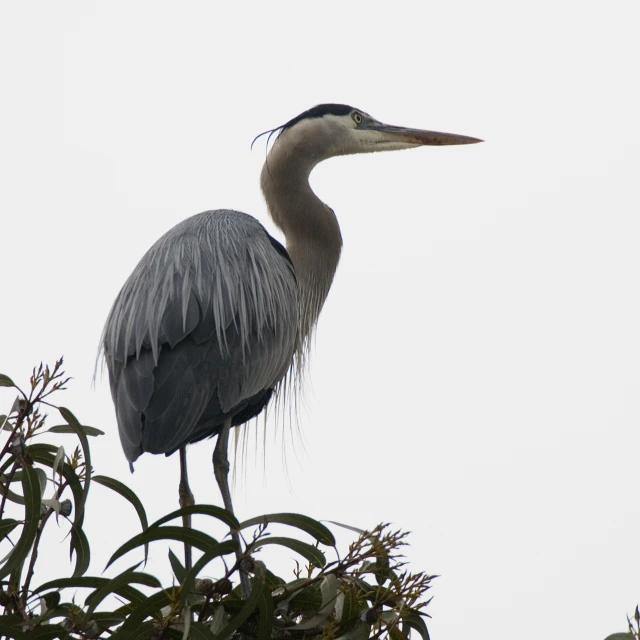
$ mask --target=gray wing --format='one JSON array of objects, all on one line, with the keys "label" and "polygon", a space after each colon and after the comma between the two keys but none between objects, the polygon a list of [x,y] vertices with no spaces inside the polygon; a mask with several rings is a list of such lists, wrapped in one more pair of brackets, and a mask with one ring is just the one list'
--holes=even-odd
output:
[{"label": "gray wing", "polygon": [[234,418],[234,425],[255,415],[266,405],[273,389],[290,368],[296,344],[298,320],[297,288],[293,267],[285,251],[254,218],[239,212],[223,210],[203,212],[178,224],[154,244],[134,270],[115,301],[104,330],[103,343],[122,446],[129,461],[134,461],[142,452],[169,453],[186,444],[215,433],[228,417]]}]

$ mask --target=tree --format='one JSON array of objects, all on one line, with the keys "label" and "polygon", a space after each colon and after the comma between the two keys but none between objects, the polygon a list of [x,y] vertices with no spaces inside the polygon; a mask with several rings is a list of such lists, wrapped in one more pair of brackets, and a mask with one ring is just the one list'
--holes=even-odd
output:
[{"label": "tree", "polygon": [[[70,410],[52,403],[52,398],[67,387],[61,359],[51,368],[41,365],[34,369],[26,392],[5,375],[0,375],[0,386],[16,388],[18,396],[9,413],[0,417],[3,436],[0,440],[0,555],[5,554],[0,563],[0,637],[30,640],[105,638],[135,640],[173,638],[223,640],[227,638],[357,640],[372,638],[403,640],[417,636],[429,640],[424,611],[429,601],[425,597],[435,576],[409,573],[401,555],[407,535],[382,524],[367,532],[346,526],[356,537],[345,552],[340,551],[330,528],[304,515],[286,513],[261,515],[241,523],[221,507],[201,504],[176,510],[149,525],[143,504],[130,488],[115,478],[95,474],[91,462],[90,440],[105,434],[98,429],[82,424]],[[94,483],[109,488],[134,507],[140,522],[140,531],[113,550],[105,575],[91,575],[90,541],[83,530],[85,510]],[[39,551],[44,533],[54,527],[67,531],[72,567],[65,563],[56,579],[38,582]],[[144,571],[149,547],[159,541],[191,545],[199,555],[189,571],[170,547],[168,555],[174,581],[163,586],[156,577]],[[259,550],[271,544],[285,548],[300,556],[304,566],[296,563],[292,579],[279,578],[259,558]],[[207,532],[175,525],[174,521],[187,514],[204,514],[223,533],[215,538]],[[67,454],[64,447],[34,439],[47,433],[67,434],[75,440],[72,454]],[[114,575],[113,562],[135,552],[143,554],[143,560]],[[241,532],[245,544],[236,558],[236,544],[228,537],[231,531]],[[239,583],[240,568],[251,575],[249,592],[244,594]],[[65,422],[49,427],[50,417],[42,411],[48,407]],[[296,537],[271,534],[279,528],[294,530]],[[216,572],[213,578],[203,577],[205,569]]]}]

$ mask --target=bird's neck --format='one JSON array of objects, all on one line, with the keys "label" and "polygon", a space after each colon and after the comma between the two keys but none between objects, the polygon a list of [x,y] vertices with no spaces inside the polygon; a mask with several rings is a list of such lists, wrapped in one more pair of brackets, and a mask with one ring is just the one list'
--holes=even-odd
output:
[{"label": "bird's neck", "polygon": [[271,216],[275,224],[285,234],[287,250],[293,263],[298,284],[299,298],[299,338],[302,344],[308,341],[329,291],[339,260],[342,244],[340,229],[334,212],[315,195],[309,184],[309,175],[317,163],[323,159],[314,154],[312,148],[303,153],[289,149],[279,139],[273,147],[263,168],[261,176],[261,187]]}]

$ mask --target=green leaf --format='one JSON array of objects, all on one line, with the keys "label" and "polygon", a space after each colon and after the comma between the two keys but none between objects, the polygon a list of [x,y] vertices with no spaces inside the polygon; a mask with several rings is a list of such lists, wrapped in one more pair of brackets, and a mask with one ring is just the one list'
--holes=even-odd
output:
[{"label": "green leaf", "polygon": [[46,624],[48,625],[39,626],[29,631],[24,637],[30,640],[50,640],[62,638],[65,638],[68,633],[61,625],[55,624]]},{"label": "green leaf", "polygon": [[429,633],[426,624],[421,616],[417,613],[413,612],[402,616],[403,632],[408,638],[408,634],[404,628],[408,626],[417,631],[421,636],[423,640],[430,640]]},{"label": "green leaf", "polygon": [[338,578],[333,574],[328,574],[323,579],[321,583],[322,603],[322,607],[321,612],[326,613],[330,613],[335,607],[338,589]]},{"label": "green leaf", "polygon": [[269,570],[267,568],[266,573],[266,585],[272,590],[270,591],[275,591],[276,589],[285,585],[285,581],[281,578],[277,576]]},{"label": "green leaf", "polygon": [[334,609],[336,604],[338,581],[334,574],[327,574],[323,579],[320,586],[322,597],[322,605],[317,614],[307,621],[297,624],[295,628],[298,630],[306,630],[316,628],[325,621],[330,615]]},{"label": "green leaf", "polygon": [[[93,481],[106,487],[117,493],[130,502],[136,511],[141,524],[142,530],[145,531],[148,527],[148,522],[145,509],[137,495],[128,487],[121,482],[108,476],[99,475],[93,477]],[[145,562],[146,558],[148,548],[145,551]]]},{"label": "green leaf", "polygon": [[84,514],[84,507],[88,493],[92,474],[92,469],[90,451],[87,437],[82,427],[77,419],[70,410],[64,407],[58,407],[59,412],[69,425],[75,432],[81,444],[84,459],[86,467],[85,480],[82,499],[80,503],[75,505],[76,513],[74,521],[80,527]]},{"label": "green leaf", "polygon": [[610,635],[604,640],[634,640],[634,636],[630,633],[616,633],[614,634]]},{"label": "green leaf", "polygon": [[103,631],[119,624],[122,624],[126,618],[125,614],[114,612],[94,612],[91,619],[96,622],[101,630]]},{"label": "green leaf", "polygon": [[40,519],[40,483],[37,475],[32,466],[25,466],[23,469],[22,481],[23,493],[25,504],[25,518],[23,528],[21,534],[4,566],[0,567],[0,579],[10,574],[17,568],[21,567],[34,541],[37,532]]},{"label": "green leaf", "polygon": [[391,640],[408,640],[407,638],[397,625],[393,625],[387,628]]},{"label": "green leaf", "polygon": [[288,548],[303,556],[309,562],[318,567],[324,567],[326,564],[326,559],[323,553],[315,547],[309,544],[292,538],[282,537],[269,537],[258,539],[254,544],[250,545],[252,552],[267,545],[280,545]]},{"label": "green leaf", "polygon": [[128,638],[128,633],[132,632],[136,629],[149,617],[155,617],[160,618],[162,608],[169,605],[176,592],[176,589],[170,589],[167,591],[160,591],[144,599],[130,614],[117,635],[123,634],[123,637]]},{"label": "green leaf", "polygon": [[44,595],[43,598],[47,609],[53,609],[57,608],[60,603],[61,597],[59,591],[53,591]]},{"label": "green leaf", "polygon": [[382,586],[388,579],[392,578],[394,574],[392,569],[390,567],[389,554],[381,548],[377,552],[381,554],[376,556],[375,565],[375,577],[379,586]]},{"label": "green leaf", "polygon": [[40,484],[40,494],[42,499],[46,490],[47,480],[46,472],[40,468],[34,468],[36,473],[38,476]]},{"label": "green leaf", "polygon": [[24,505],[24,498],[18,494],[10,490],[6,490],[7,499],[10,501],[20,505]]},{"label": "green leaf", "polygon": [[[106,578],[87,576],[72,578],[61,578],[50,581],[42,585],[35,589],[34,593],[40,593],[52,589],[77,588],[89,588],[98,589],[108,583],[110,579]],[[133,603],[138,604],[145,602],[147,598],[142,592],[128,585],[122,585],[113,590],[113,593],[118,595]]]},{"label": "green leaf", "polygon": [[[81,527],[83,514],[79,513],[77,505],[83,502],[83,488],[77,475],[70,465],[65,462],[57,467],[67,482],[73,494],[74,502],[76,507],[73,525]],[[27,453],[34,461],[47,466],[53,469],[58,448],[54,446],[43,443],[27,445]]]},{"label": "green leaf", "polygon": [[217,640],[215,636],[206,624],[199,622],[192,622],[190,628],[190,632],[189,636],[190,640]]},{"label": "green leaf", "polygon": [[334,521],[327,521],[330,522],[330,523],[340,527],[354,532],[361,536],[365,535],[367,532],[364,530],[354,527],[355,526],[348,525]]},{"label": "green leaf", "polygon": [[107,597],[119,587],[124,585],[139,584],[151,587],[161,588],[161,585],[157,578],[148,574],[139,572],[125,572],[109,580],[86,598],[85,603],[88,607],[86,614],[89,619],[97,606]]},{"label": "green leaf", "polygon": [[342,593],[340,594],[341,606],[336,608],[336,612],[340,626],[337,633],[341,635],[352,629],[358,621],[360,613],[362,609],[357,593],[356,589],[350,585],[343,583],[341,587]]},{"label": "green leaf", "polygon": [[260,563],[256,563],[256,573],[253,579],[251,580],[252,586],[249,596],[241,609],[217,635],[215,640],[224,640],[232,635],[249,617],[255,610],[258,605],[258,601],[262,595],[265,578],[265,573]]},{"label": "green leaf", "polygon": [[0,387],[15,387],[15,383],[11,380],[11,378],[3,374],[0,374]]},{"label": "green leaf", "polygon": [[[145,531],[148,527],[148,522],[145,509],[137,495],[128,487],[121,482],[108,476],[99,475],[93,477],[93,481],[106,487],[109,488],[123,497],[131,503],[136,511],[141,524],[142,530]],[[148,557],[148,544],[144,545],[144,561],[146,564]]]},{"label": "green leaf", "polygon": [[319,522],[307,516],[291,513],[275,513],[252,518],[243,522],[239,526],[240,530],[252,526],[261,525],[265,525],[269,523],[276,523],[283,524],[295,527],[309,534],[322,544],[335,547],[336,543],[334,536],[328,528]]},{"label": "green leaf", "polygon": [[183,582],[187,572],[185,568],[180,561],[175,555],[171,549],[169,549],[169,560],[174,574],[178,582],[181,583]]},{"label": "green leaf", "polygon": [[135,536],[121,546],[111,557],[105,569],[107,568],[116,560],[133,549],[145,544],[158,540],[174,540],[188,544],[201,550],[205,551],[218,544],[216,540],[209,536],[199,531],[176,526],[164,526],[162,527],[151,527],[145,531]]},{"label": "green leaf", "polygon": [[24,624],[24,620],[20,617],[16,615],[4,615],[0,617],[0,638],[10,640],[28,640],[27,632],[22,632],[21,630]]},{"label": "green leaf", "polygon": [[336,639],[337,640],[368,640],[370,633],[370,628],[367,624],[360,622],[352,629],[348,632]]},{"label": "green leaf", "polygon": [[257,634],[257,640],[271,640],[272,634],[273,624],[274,604],[270,589],[269,590],[265,584],[262,589],[258,602],[259,618]]},{"label": "green leaf", "polygon": [[74,551],[76,554],[76,563],[74,568],[73,577],[82,577],[86,572],[90,563],[90,547],[89,542],[85,534],[81,528],[73,525],[70,532],[71,543],[70,544],[70,559]]},{"label": "green leaf", "polygon": [[147,640],[150,638],[156,624],[152,621],[148,621],[130,628],[125,629],[125,627],[129,621],[128,619],[120,629],[120,630],[111,636],[109,640]]},{"label": "green leaf", "polygon": [[[48,428],[47,432],[55,433],[68,434],[76,434],[77,432],[75,429],[67,424],[68,425],[58,425]],[[86,436],[96,437],[99,436],[104,435],[106,433],[97,428],[85,425],[80,425],[82,430]]]},{"label": "green leaf", "polygon": [[187,515],[195,515],[193,514],[208,515],[218,519],[234,530],[238,530],[240,526],[236,518],[225,509],[211,505],[191,505],[174,511],[154,522],[150,528],[159,526],[174,519]]},{"label": "green leaf", "polygon": [[185,574],[184,578],[180,605],[184,606],[188,596],[194,590],[195,579],[205,566],[215,558],[224,555],[234,553],[237,547],[236,542],[229,540],[217,544],[205,551],[192,568],[192,569]]},{"label": "green leaf", "polygon": [[299,591],[290,599],[289,604],[288,611],[299,612],[307,615],[311,613],[316,614],[322,606],[322,598],[317,585],[313,585],[308,588],[303,589]]},{"label": "green leaf", "polygon": [[14,528],[19,524],[18,520],[9,518],[0,520],[0,540],[4,539],[5,537],[9,535]]}]

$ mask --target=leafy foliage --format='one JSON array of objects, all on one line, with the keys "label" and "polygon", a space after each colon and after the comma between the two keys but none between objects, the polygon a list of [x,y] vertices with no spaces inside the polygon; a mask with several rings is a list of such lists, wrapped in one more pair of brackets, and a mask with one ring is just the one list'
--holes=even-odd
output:
[{"label": "leafy foliage", "polygon": [[607,636],[606,640],[640,640],[640,611],[637,605],[636,607],[633,618],[627,617],[628,628],[628,632],[618,633]]},{"label": "leafy foliage", "polygon": [[[125,484],[107,476],[92,473],[90,439],[104,434],[101,430],[81,424],[69,409],[51,404],[49,396],[66,388],[61,359],[51,368],[42,365],[34,369],[27,392],[21,389],[7,376],[0,374],[0,386],[16,389],[18,396],[8,415],[0,417],[0,428],[7,439],[0,442],[0,544],[6,555],[0,562],[0,638],[73,640],[103,638],[141,640],[169,639],[224,640],[228,638],[345,640],[430,638],[424,621],[427,593],[435,576],[408,573],[399,554],[406,543],[406,534],[382,524],[367,532],[345,527],[358,536],[341,556],[330,528],[306,516],[286,513],[264,515],[239,523],[231,513],[213,505],[194,505],[173,512],[149,525],[142,501]],[[163,585],[155,576],[140,570],[141,562],[111,577],[87,575],[91,564],[90,543],[83,529],[85,510],[93,483],[106,487],[135,507],[141,530],[114,550],[107,566],[110,572],[118,559],[144,551],[157,542],[188,544],[200,553],[189,570],[170,547],[168,561],[173,573],[172,584]],[[55,524],[66,531],[73,566],[53,580],[38,584],[39,550],[44,530]],[[299,556],[304,565],[296,564],[292,579],[279,578],[258,558],[260,550],[280,547]],[[220,540],[203,531],[176,526],[173,520],[197,513],[227,532]],[[34,440],[45,433],[68,434],[78,441],[71,454],[63,447]],[[50,427],[43,406],[59,412],[65,423]],[[297,537],[271,535],[275,527],[280,532],[284,526],[296,531]],[[228,538],[231,530],[243,533],[242,549]],[[250,575],[249,589],[242,590],[240,572]],[[206,568],[218,571],[215,579],[201,577]],[[84,597],[82,605],[75,602],[79,589]]]}]

